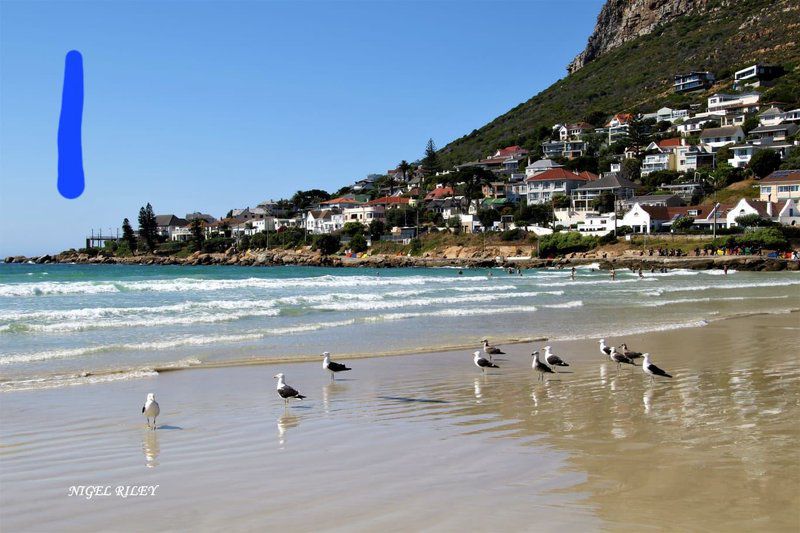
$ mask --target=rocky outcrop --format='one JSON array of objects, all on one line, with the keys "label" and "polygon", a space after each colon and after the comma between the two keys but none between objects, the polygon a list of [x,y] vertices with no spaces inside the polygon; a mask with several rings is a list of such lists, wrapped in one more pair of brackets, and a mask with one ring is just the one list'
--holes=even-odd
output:
[{"label": "rocky outcrop", "polygon": [[704,10],[708,4],[708,0],[607,0],[599,15],[593,32],[589,38],[586,48],[566,67],[570,74],[577,71],[587,63],[628,41],[650,33],[657,27],[687,13]]},{"label": "rocky outcrop", "polygon": [[465,268],[514,267],[525,268],[564,267],[597,263],[601,269],[621,268],[642,269],[646,271],[663,268],[700,270],[729,268],[736,270],[761,271],[800,270],[800,262],[757,256],[676,257],[643,256],[628,252],[621,254],[599,251],[548,259],[533,258],[530,246],[497,246],[484,248],[452,246],[419,256],[389,255],[379,254],[357,258],[337,256],[326,256],[307,248],[292,250],[248,250],[240,253],[231,249],[224,253],[195,253],[187,257],[148,255],[121,257],[106,255],[90,256],[84,253],[72,251],[52,256],[30,257],[16,256],[4,258],[6,263],[34,263],[38,264],[59,263],[153,265],[207,265],[264,266],[296,265],[301,266],[357,267],[391,268],[402,267],[438,267],[447,266]]}]

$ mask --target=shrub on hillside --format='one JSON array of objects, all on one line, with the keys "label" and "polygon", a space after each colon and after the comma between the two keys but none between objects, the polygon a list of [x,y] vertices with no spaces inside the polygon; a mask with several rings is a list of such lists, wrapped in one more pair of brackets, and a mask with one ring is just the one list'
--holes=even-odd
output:
[{"label": "shrub on hillside", "polygon": [[215,253],[224,252],[234,244],[234,238],[218,237],[213,237],[215,238],[206,239],[203,244],[203,251],[207,253]]},{"label": "shrub on hillside", "polygon": [[315,237],[313,244],[314,249],[319,250],[324,255],[331,255],[337,252],[340,247],[340,239],[338,236],[330,234],[320,234]]},{"label": "shrub on hillside", "polygon": [[359,233],[351,238],[349,242],[349,248],[354,252],[358,253],[363,252],[367,250],[367,242],[363,234]]},{"label": "shrub on hillside", "polygon": [[524,238],[526,233],[519,228],[514,228],[516,229],[509,230],[502,232],[501,237],[501,241],[516,241]]}]

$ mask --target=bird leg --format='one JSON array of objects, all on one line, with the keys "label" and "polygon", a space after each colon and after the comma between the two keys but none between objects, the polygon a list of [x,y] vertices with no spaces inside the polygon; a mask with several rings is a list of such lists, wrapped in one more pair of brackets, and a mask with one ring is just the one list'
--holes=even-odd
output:
[{"label": "bird leg", "polygon": [[157,426],[156,419],[156,417],[154,417],[153,426],[153,430],[155,431]]}]

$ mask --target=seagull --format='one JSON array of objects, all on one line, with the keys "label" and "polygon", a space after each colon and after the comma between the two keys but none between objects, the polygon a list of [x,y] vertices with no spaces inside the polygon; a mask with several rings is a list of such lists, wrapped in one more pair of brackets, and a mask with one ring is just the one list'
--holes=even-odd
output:
[{"label": "seagull", "polygon": [[153,417],[153,424],[152,429],[155,430],[156,428],[156,417],[160,414],[160,409],[159,405],[155,400],[153,393],[148,393],[145,404],[142,408],[142,413],[146,416],[147,420],[148,428],[150,427],[150,418]]},{"label": "seagull", "polygon": [[610,356],[611,354],[611,348],[610,348],[605,345],[605,341],[604,339],[600,339],[599,341],[600,349],[602,355]]},{"label": "seagull", "polygon": [[302,399],[306,398],[306,397],[293,388],[287,385],[284,380],[284,376],[283,372],[278,374],[273,377],[278,379],[277,387],[277,391],[279,395],[283,398],[286,406],[288,406],[289,399],[294,398],[298,399]]},{"label": "seagull", "polygon": [[335,374],[339,372],[348,371],[352,369],[343,364],[331,361],[330,358],[330,353],[326,351],[321,355],[324,357],[323,362],[323,369],[330,371],[331,381],[335,380]]},{"label": "seagull", "polygon": [[628,349],[627,344],[624,343],[620,345],[621,353],[630,359],[634,360],[643,356],[643,353],[639,352],[631,351]]},{"label": "seagull", "polygon": [[480,351],[475,351],[473,360],[475,365],[481,369],[484,373],[486,368],[499,368],[498,366],[489,360],[481,356]]},{"label": "seagull", "polygon": [[654,364],[650,362],[649,353],[643,353],[644,360],[642,368],[645,373],[650,375],[652,381],[654,381],[654,376],[660,376],[668,378],[672,378],[672,376],[665,371],[658,367]]},{"label": "seagull", "polygon": [[554,369],[557,374],[556,366],[569,366],[569,364],[564,361],[558,356],[551,353],[551,346],[545,346],[544,348],[545,352],[544,357],[546,363],[553,367],[553,371]]},{"label": "seagull", "polygon": [[618,372],[622,363],[627,364],[634,365],[633,360],[621,353],[616,351],[616,348],[612,346],[610,349],[610,354],[609,356],[611,360],[617,364]]},{"label": "seagull", "polygon": [[498,348],[494,346],[490,345],[487,339],[482,339],[483,346],[483,350],[486,355],[488,355],[490,361],[492,361],[492,355],[506,354]]},{"label": "seagull", "polygon": [[539,360],[539,351],[535,351],[531,354],[533,357],[532,368],[539,373],[539,380],[544,380],[544,373],[555,373],[552,369],[544,363]]}]

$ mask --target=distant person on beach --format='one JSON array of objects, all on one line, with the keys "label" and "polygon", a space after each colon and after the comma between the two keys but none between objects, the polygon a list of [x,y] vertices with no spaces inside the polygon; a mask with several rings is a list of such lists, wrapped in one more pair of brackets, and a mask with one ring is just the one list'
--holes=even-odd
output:
[{"label": "distant person on beach", "polygon": [[616,272],[614,268],[612,268],[611,271],[611,278],[612,280],[616,280]]},{"label": "distant person on beach", "polygon": [[639,278],[643,278],[643,273],[641,265],[638,269],[638,276]]},{"label": "distant person on beach", "polygon": [[727,275],[728,273],[728,265],[724,265],[723,268],[724,275]]},{"label": "distant person on beach", "polygon": [[463,275],[463,270],[459,270],[458,273],[458,275]]},{"label": "distant person on beach", "polygon": [[571,269],[571,279],[574,280],[575,280],[576,274],[576,268],[573,266]]}]

